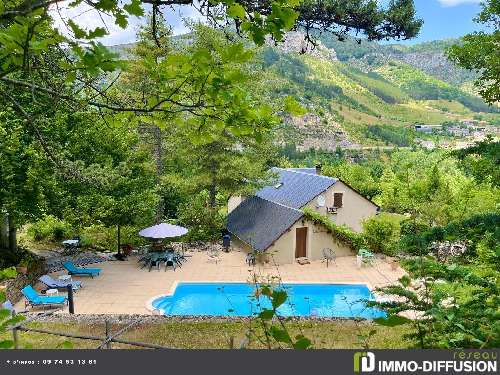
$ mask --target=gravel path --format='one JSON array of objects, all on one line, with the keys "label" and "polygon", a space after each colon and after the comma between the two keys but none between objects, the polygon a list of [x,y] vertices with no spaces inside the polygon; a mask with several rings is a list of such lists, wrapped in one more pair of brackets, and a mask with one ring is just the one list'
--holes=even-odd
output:
[{"label": "gravel path", "polygon": [[56,255],[50,255],[46,258],[46,262],[47,272],[54,272],[59,271],[63,269],[63,263],[67,261],[71,261],[77,266],[86,266],[84,265],[112,261],[116,260],[112,253],[98,253],[87,251],[71,255],[66,255],[66,256],[56,253]]}]

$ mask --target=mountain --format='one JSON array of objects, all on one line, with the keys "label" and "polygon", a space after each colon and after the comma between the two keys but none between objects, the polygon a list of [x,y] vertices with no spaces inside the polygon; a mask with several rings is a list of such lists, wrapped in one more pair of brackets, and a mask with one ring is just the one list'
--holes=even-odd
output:
[{"label": "mountain", "polygon": [[483,125],[500,123],[499,108],[489,106],[472,90],[475,73],[456,68],[445,57],[445,49],[457,41],[449,40],[432,42],[409,46],[362,41],[359,45],[353,38],[342,41],[328,39],[320,35],[321,54],[315,55],[308,51],[304,52],[287,45],[288,39],[278,48],[269,45],[262,53],[264,70],[274,77],[271,87],[276,96],[291,95],[309,109],[310,113],[301,119],[288,119],[286,129],[281,136],[283,144],[290,138],[297,140],[298,148],[307,149],[313,147],[333,150],[337,147],[358,147],[362,145],[389,145],[408,146],[412,144],[415,137],[413,125],[417,123],[430,124],[455,123],[461,125],[463,121],[483,121]]},{"label": "mountain", "polygon": [[[481,121],[483,125],[500,123],[499,106],[487,106],[473,90],[474,73],[455,67],[445,58],[445,49],[458,41],[454,40],[435,41],[410,46],[395,44],[386,44],[348,39],[343,41],[317,34],[318,44],[315,48],[304,42],[304,36],[299,32],[287,33],[284,42],[275,45],[270,42],[260,49],[260,58],[255,69],[264,69],[273,97],[293,96],[309,110],[308,114],[300,118],[287,118],[277,137],[282,144],[290,143],[290,138],[300,149],[320,148],[333,150],[337,147],[356,148],[362,145],[387,145],[410,146],[415,136],[412,126],[417,123],[426,124],[460,123],[464,121]],[[110,47],[127,59],[126,50],[132,45]],[[187,36],[176,37],[177,42],[185,43]]]}]

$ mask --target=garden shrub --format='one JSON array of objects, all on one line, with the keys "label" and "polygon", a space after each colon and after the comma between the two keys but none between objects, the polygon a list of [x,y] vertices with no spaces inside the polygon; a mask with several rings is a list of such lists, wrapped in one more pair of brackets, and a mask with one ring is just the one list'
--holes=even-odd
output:
[{"label": "garden shrub", "polygon": [[424,238],[422,234],[430,230],[429,224],[419,219],[403,219],[400,224],[400,232],[401,236],[399,245],[399,249],[407,253],[412,254],[420,254],[422,250],[426,251],[428,245]]},{"label": "garden shrub", "polygon": [[476,252],[476,245],[489,233],[493,242],[500,243],[500,214],[496,213],[488,213],[476,215],[462,221],[453,222],[445,226],[438,226],[425,229],[425,224],[418,224],[417,227],[413,227],[405,221],[401,223],[401,247],[410,253],[419,254],[422,250],[426,251],[432,242],[449,241],[457,241],[462,240],[467,241],[470,245],[466,254],[468,256],[473,256]]},{"label": "garden shrub", "polygon": [[52,241],[59,241],[71,235],[72,231],[71,225],[66,222],[51,215],[46,215],[44,218],[30,225],[28,229],[28,235],[37,241],[47,240]]},{"label": "garden shrub", "polygon": [[363,221],[363,236],[369,248],[375,252],[393,256],[397,250],[400,237],[400,223],[402,219],[400,215],[396,215],[387,213],[382,213],[380,214],[369,218]]},{"label": "garden shrub", "polygon": [[[98,224],[83,228],[80,235],[81,239],[81,247],[92,248],[98,250],[108,250],[113,251],[117,250],[117,227],[107,227],[101,224]],[[130,244],[133,246],[139,246],[147,243],[147,240],[139,236],[138,233],[142,228],[134,226],[121,226],[120,229],[121,244]]]}]

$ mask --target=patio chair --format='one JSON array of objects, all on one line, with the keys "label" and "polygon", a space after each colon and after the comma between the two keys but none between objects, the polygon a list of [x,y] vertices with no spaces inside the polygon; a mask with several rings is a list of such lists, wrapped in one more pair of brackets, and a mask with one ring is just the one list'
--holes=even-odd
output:
[{"label": "patio chair", "polygon": [[336,262],[336,252],[329,248],[324,248],[322,251],[323,258],[322,262],[326,261],[327,269],[329,265],[330,260],[332,262]]},{"label": "patio chair", "polygon": [[67,302],[67,298],[63,296],[44,296],[40,295],[35,291],[31,285],[28,285],[21,290],[26,299],[25,304],[26,307],[31,305],[32,307],[37,306],[63,305]]},{"label": "patio chair", "polygon": [[373,264],[374,258],[374,254],[366,249],[360,249],[358,253],[358,256],[362,258],[361,259],[362,264],[371,265]]},{"label": "patio chair", "polygon": [[167,269],[167,267],[171,266],[175,272],[176,264],[178,265],[180,262],[176,259],[176,255],[173,253],[167,253],[164,259],[165,265],[165,272]]},{"label": "patio chair", "polygon": [[256,258],[254,253],[248,253],[246,257],[246,263],[249,265],[247,266],[255,265],[256,263]]},{"label": "patio chair", "polygon": [[101,271],[101,269],[97,268],[79,268],[74,265],[74,263],[68,261],[68,262],[63,263],[63,267],[67,270],[69,275],[88,275],[92,277],[93,279],[94,275],[99,275]]},{"label": "patio chair", "polygon": [[137,262],[139,263],[143,262],[144,263],[142,267],[142,268],[146,266],[148,264],[151,257],[153,253],[149,252],[147,252],[142,254],[138,257],[138,261]]},{"label": "patio chair", "polygon": [[72,289],[75,290],[79,289],[82,287],[82,283],[78,281],[74,281],[70,282],[61,280],[57,280],[48,275],[44,275],[39,278],[39,282],[40,281],[48,287],[48,289],[66,289],[67,285],[71,284],[72,285]]},{"label": "patio chair", "polygon": [[160,269],[160,264],[162,260],[162,254],[158,253],[152,253],[147,263],[149,271],[150,272],[153,266],[153,265],[157,266],[158,270]]}]

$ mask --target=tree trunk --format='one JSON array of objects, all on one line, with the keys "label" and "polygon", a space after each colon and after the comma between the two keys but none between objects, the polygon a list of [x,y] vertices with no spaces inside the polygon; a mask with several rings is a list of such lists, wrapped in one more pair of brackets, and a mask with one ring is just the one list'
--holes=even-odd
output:
[{"label": "tree trunk", "polygon": [[[152,125],[152,131],[154,138],[154,156],[156,160],[156,184],[158,188],[160,187],[162,172],[163,174],[162,151],[162,136],[160,127],[156,125]],[[156,212],[156,216],[155,218],[156,224],[160,223],[163,217],[164,213],[164,207],[163,198],[160,196]]]},{"label": "tree trunk", "polygon": [[212,209],[216,207],[216,192],[217,194],[216,187],[216,170],[217,172],[215,160],[212,160],[211,163],[210,167],[211,177],[211,183],[209,187],[209,205]]},{"label": "tree trunk", "polygon": [[[140,134],[143,136],[143,141],[150,146],[151,153],[156,163],[156,184],[159,188],[161,181],[161,176],[163,172],[162,156],[163,152],[162,147],[162,135],[160,127],[154,124],[147,123],[145,122],[141,122],[138,129]],[[164,202],[161,196],[156,209],[155,219],[155,223],[158,224],[162,220],[164,213]]]},{"label": "tree trunk", "polygon": [[8,228],[9,245],[9,249],[12,253],[17,251],[17,229],[15,225],[15,221],[12,215],[8,215],[8,222],[9,230]]},{"label": "tree trunk", "polygon": [[0,249],[5,249],[5,250],[9,248],[9,244],[8,225],[8,218],[6,213],[0,210]]},{"label": "tree trunk", "polygon": [[117,228],[117,248],[118,246],[117,254],[120,255],[121,253],[121,227],[118,223]]}]

